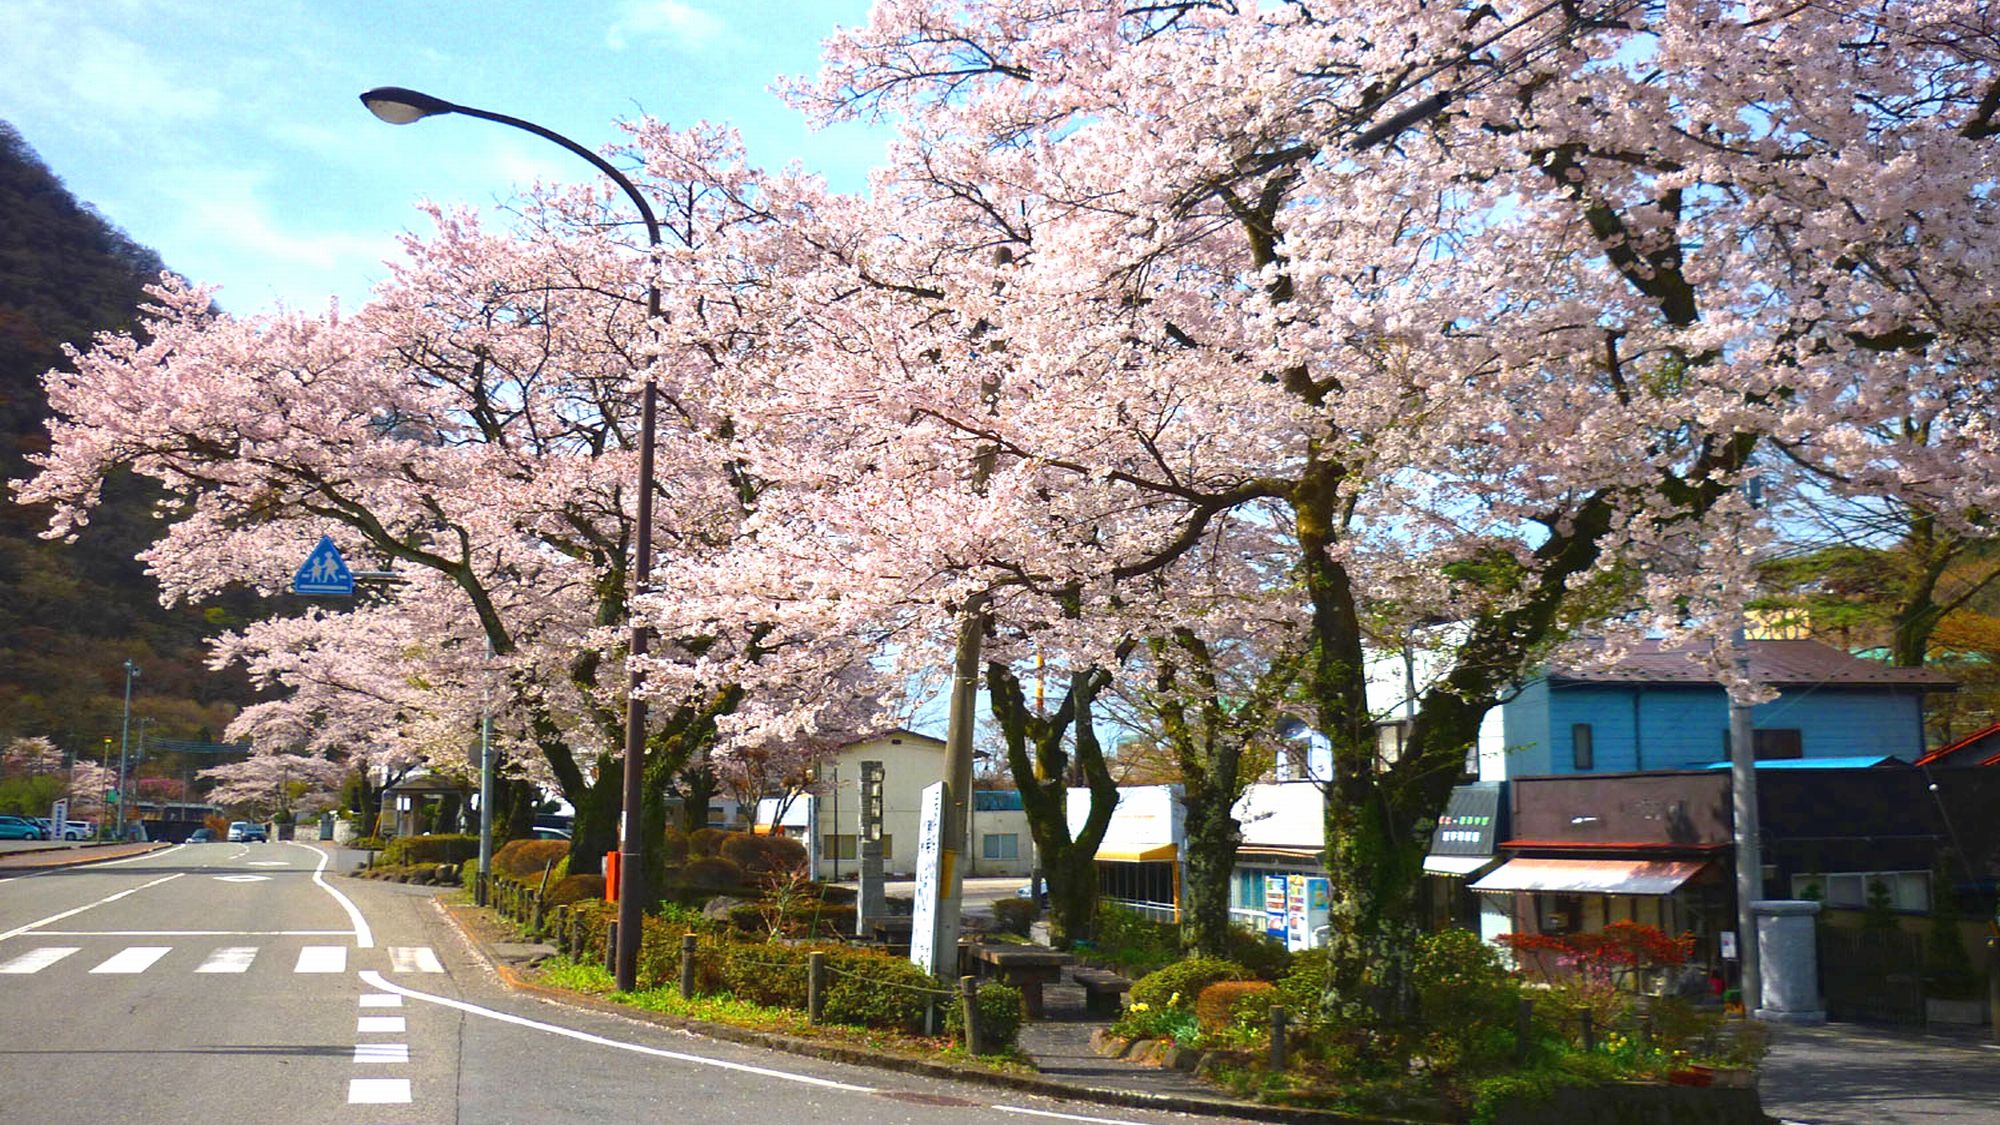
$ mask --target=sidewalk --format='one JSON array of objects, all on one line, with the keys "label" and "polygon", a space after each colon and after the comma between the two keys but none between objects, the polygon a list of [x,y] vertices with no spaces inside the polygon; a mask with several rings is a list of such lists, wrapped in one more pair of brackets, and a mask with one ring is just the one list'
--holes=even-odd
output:
[{"label": "sidewalk", "polygon": [[1851,1024],[1830,1024],[1823,1027],[1774,1027],[1774,1045],[1761,1071],[1759,1086],[1765,1112],[1779,1120],[1817,1125],[1975,1125],[1989,1125],[2000,1118],[2000,1047],[1985,1039],[1986,1030],[1927,1035],[1919,1031]]},{"label": "sidewalk", "polygon": [[90,864],[145,854],[171,846],[165,843],[149,842],[145,843],[75,844],[53,844],[49,847],[9,852],[0,855],[0,875],[31,872]]},{"label": "sidewalk", "polygon": [[1099,1055],[1090,1044],[1094,1033],[1110,1026],[1111,1020],[1086,1015],[1084,988],[1066,979],[1061,983],[1044,986],[1044,1005],[1047,1019],[1023,1023],[1018,1040],[1019,1049],[1031,1056],[1044,1077],[1081,1089],[1110,1089],[1250,1107],[1209,1084],[1179,1070],[1150,1067]]}]

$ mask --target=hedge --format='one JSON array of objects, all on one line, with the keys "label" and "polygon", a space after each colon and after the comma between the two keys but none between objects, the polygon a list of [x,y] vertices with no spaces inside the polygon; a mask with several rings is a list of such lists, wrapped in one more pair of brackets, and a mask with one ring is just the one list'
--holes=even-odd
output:
[{"label": "hedge", "polygon": [[1268,1015],[1270,1008],[1279,1002],[1280,997],[1275,985],[1266,981],[1220,981],[1201,990],[1193,1006],[1201,1030],[1212,1033],[1223,1030],[1232,1025],[1240,1014],[1248,1013]]},{"label": "hedge", "polygon": [[689,855],[697,857],[719,856],[721,846],[733,834],[725,830],[705,827],[696,830],[688,835]]},{"label": "hedge", "polygon": [[732,834],[720,844],[718,856],[736,863],[749,876],[780,875],[805,872],[808,867],[808,855],[803,844],[785,837]]},{"label": "hedge", "polygon": [[687,885],[713,891],[732,891],[741,888],[745,882],[743,867],[728,859],[712,856],[706,856],[691,860],[680,869],[678,881]]},{"label": "hedge", "polygon": [[575,875],[565,877],[551,886],[543,899],[544,906],[555,906],[590,900],[602,900],[605,893],[605,878],[600,875]]},{"label": "hedge", "polygon": [[402,836],[389,840],[377,860],[378,864],[388,866],[407,866],[423,864],[461,864],[465,859],[478,857],[479,836],[466,834],[435,834],[431,835]]}]

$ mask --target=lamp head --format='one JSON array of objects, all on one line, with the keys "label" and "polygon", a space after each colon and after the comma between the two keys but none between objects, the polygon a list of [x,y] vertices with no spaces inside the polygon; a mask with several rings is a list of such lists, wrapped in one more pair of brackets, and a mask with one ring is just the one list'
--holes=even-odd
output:
[{"label": "lamp head", "polygon": [[454,112],[458,108],[450,102],[407,88],[389,86],[374,88],[360,95],[360,100],[376,117],[385,122],[398,125],[412,123],[425,117]]}]

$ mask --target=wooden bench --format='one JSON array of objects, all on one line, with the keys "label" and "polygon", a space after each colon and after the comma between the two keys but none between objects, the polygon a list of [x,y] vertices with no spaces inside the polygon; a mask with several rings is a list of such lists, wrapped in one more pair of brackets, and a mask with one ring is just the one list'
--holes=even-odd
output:
[{"label": "wooden bench", "polygon": [[1072,971],[1072,978],[1084,988],[1086,996],[1086,1011],[1093,1016],[1117,1017],[1121,1009],[1120,996],[1131,989],[1132,981],[1108,970],[1081,968]]},{"label": "wooden bench", "polygon": [[968,952],[974,964],[980,967],[983,975],[992,976],[1021,990],[1028,1019],[1040,1019],[1044,1017],[1043,985],[1060,981],[1063,968],[1074,961],[1070,955],[1039,946],[1004,943],[970,943],[962,948],[962,957]]}]

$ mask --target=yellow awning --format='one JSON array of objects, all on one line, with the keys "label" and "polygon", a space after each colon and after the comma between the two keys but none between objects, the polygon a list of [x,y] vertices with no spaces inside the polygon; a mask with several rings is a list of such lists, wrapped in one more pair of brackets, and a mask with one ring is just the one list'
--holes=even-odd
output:
[{"label": "yellow awning", "polygon": [[1147,847],[1129,848],[1110,848],[1100,849],[1095,855],[1096,861],[1123,862],[1146,862],[1171,861],[1177,858],[1177,845],[1170,843]]}]

